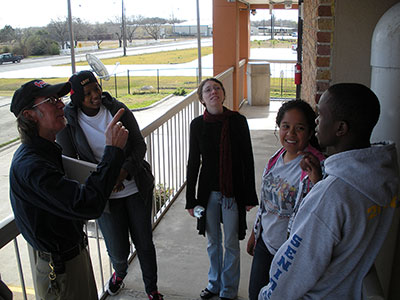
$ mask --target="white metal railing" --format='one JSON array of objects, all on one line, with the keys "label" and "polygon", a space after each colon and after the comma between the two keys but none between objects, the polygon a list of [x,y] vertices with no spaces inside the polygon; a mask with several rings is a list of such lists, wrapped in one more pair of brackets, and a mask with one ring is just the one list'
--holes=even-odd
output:
[{"label": "white metal railing", "polygon": [[145,138],[148,149],[146,158],[152,166],[153,172],[155,179],[155,202],[154,209],[153,228],[157,225],[161,217],[179,194],[186,182],[186,164],[189,148],[189,128],[191,120],[199,115],[201,110],[201,105],[197,98],[196,91],[193,91],[180,102],[170,109],[162,116],[141,130]]}]

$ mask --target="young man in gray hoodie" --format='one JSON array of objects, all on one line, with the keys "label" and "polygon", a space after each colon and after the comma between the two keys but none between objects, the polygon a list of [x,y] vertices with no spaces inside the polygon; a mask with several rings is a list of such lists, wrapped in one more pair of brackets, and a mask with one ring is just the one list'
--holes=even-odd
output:
[{"label": "young man in gray hoodie", "polygon": [[[384,241],[391,224],[397,201],[399,178],[396,149],[393,143],[370,144],[371,133],[379,118],[380,108],[376,95],[368,88],[360,84],[344,83],[331,86],[322,96],[319,102],[319,115],[317,119],[316,135],[322,147],[329,147],[332,155],[325,160],[325,178],[317,183],[303,201],[295,219],[289,239],[278,249],[271,266],[269,284],[260,291],[259,300],[270,299],[352,299],[362,299],[362,282],[373,263]],[[308,166],[313,169],[312,160],[307,160]]]}]

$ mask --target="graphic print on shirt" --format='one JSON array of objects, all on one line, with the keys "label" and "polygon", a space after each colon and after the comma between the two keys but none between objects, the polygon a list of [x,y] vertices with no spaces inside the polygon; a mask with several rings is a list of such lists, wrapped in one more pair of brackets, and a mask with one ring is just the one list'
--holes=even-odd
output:
[{"label": "graphic print on shirt", "polygon": [[285,217],[289,218],[292,214],[296,199],[298,187],[290,185],[290,184],[286,179],[279,176],[274,177],[272,173],[264,174],[264,179],[262,185],[262,195],[261,199],[263,199],[265,208],[272,213],[281,217]]}]

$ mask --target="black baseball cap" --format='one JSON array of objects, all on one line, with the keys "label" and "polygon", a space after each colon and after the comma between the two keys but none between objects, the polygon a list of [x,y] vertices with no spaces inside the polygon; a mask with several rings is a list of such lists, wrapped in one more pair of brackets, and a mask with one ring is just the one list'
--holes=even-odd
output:
[{"label": "black baseball cap", "polygon": [[36,79],[23,84],[20,88],[16,90],[14,94],[11,103],[10,110],[17,117],[24,108],[29,108],[29,106],[33,105],[36,98],[39,97],[48,97],[53,96],[62,97],[69,93],[71,89],[71,86],[69,82],[51,85],[39,79]]}]

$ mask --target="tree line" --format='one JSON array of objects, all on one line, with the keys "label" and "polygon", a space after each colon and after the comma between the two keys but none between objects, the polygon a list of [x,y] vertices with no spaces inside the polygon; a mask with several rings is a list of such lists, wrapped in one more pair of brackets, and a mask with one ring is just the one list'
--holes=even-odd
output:
[{"label": "tree line", "polygon": [[[7,52],[25,56],[56,55],[60,54],[60,50],[71,47],[69,39],[69,27],[66,19],[52,19],[49,24],[43,27],[15,28],[7,25],[0,29],[0,49],[2,53]],[[133,39],[139,39],[150,38],[155,40],[174,35],[174,25],[185,21],[175,18],[172,13],[169,19],[155,17],[131,16],[126,18],[125,32],[127,41],[132,44]],[[119,47],[122,47],[123,38],[121,17],[115,17],[114,19],[103,23],[98,23],[92,24],[79,18],[72,19],[74,35],[74,47],[78,47],[78,41],[94,41],[99,49],[103,41],[108,40],[119,40]],[[297,28],[297,22],[288,20],[274,20],[276,25]],[[252,21],[251,26],[258,26],[268,24],[269,20],[262,21]]]},{"label": "tree line", "polygon": [[[17,28],[7,25],[0,29],[0,40],[1,52],[10,52],[24,56],[41,55],[55,55],[59,54],[61,49],[70,48],[68,20],[64,19],[52,19],[48,25],[43,27]],[[72,22],[74,34],[74,46],[78,46],[78,41],[95,41],[99,50],[103,41],[108,40],[119,40],[119,47],[122,47],[123,36],[121,16],[114,19],[103,23],[92,24],[79,18],[74,18]],[[151,38],[157,40],[164,36],[172,33],[171,28],[175,25],[184,21],[177,19],[172,16],[168,19],[156,17],[130,16],[126,18],[125,28],[126,38],[130,43],[135,39]]]}]

